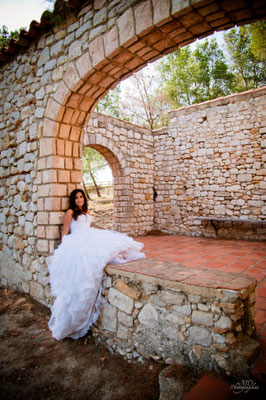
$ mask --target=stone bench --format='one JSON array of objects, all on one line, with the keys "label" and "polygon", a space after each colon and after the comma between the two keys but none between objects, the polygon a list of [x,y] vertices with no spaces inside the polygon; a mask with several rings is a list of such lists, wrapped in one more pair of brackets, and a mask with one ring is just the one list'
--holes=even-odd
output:
[{"label": "stone bench", "polygon": [[106,343],[110,351],[115,351],[128,358],[137,360],[150,359],[169,364],[176,363],[217,371],[223,370],[231,374],[247,376],[249,362],[258,349],[254,319],[256,298],[255,291],[257,282],[254,278],[249,276],[203,268],[191,269],[175,263],[150,259],[143,259],[125,264],[106,266],[106,286],[105,297],[107,301],[93,330],[93,335]]},{"label": "stone bench", "polygon": [[261,219],[253,220],[249,219],[233,218],[228,217],[228,218],[208,217],[204,217],[196,217],[195,220],[201,221],[205,221],[210,222],[216,233],[217,235],[217,224],[216,226],[215,222],[224,222],[234,224],[234,223],[243,224],[251,224],[255,226],[259,226],[258,225],[263,227],[265,225],[266,227],[266,220],[259,220]]}]

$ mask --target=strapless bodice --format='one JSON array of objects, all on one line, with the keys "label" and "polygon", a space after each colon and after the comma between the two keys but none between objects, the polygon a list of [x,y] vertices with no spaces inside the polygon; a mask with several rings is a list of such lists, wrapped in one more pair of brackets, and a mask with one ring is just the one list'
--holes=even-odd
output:
[{"label": "strapless bodice", "polygon": [[78,216],[77,220],[72,219],[70,226],[70,233],[74,233],[74,232],[84,228],[89,228],[91,224],[92,219],[90,215],[86,214],[87,215],[83,214]]}]

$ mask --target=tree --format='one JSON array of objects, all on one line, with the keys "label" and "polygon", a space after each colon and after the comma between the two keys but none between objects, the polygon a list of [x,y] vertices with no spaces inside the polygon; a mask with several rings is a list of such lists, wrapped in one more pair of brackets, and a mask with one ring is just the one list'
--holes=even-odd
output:
[{"label": "tree", "polygon": [[157,68],[160,73],[164,92],[171,99],[173,108],[197,103],[229,94],[233,84],[233,76],[228,67],[223,53],[217,43],[216,39],[207,40],[202,44],[198,44],[193,52],[189,46],[180,49],[169,55],[162,61],[158,64]]},{"label": "tree", "polygon": [[121,89],[120,85],[118,85],[112,90],[110,90],[104,98],[100,100],[97,106],[96,110],[103,113],[114,117],[119,118],[121,113],[120,112],[121,93]]},{"label": "tree", "polygon": [[127,119],[134,123],[154,129],[168,124],[168,117],[167,112],[169,108],[169,99],[164,94],[160,92],[159,86],[159,82],[156,76],[156,73],[152,73],[148,70],[141,70],[128,79],[127,93],[121,104],[121,114],[123,119]]},{"label": "tree", "polygon": [[256,57],[261,60],[265,61],[266,57],[266,34],[265,36],[266,28],[266,20],[261,20],[263,21],[258,21],[250,25],[250,30],[252,37],[250,46],[251,50],[255,57]]},{"label": "tree", "polygon": [[234,75],[230,72],[223,52],[219,47],[216,39],[211,39],[210,42],[207,38],[202,44],[196,46],[194,53],[193,53],[199,65],[199,73],[197,79],[200,92],[197,96],[198,100],[203,101],[230,94],[233,86],[234,79]]},{"label": "tree", "polygon": [[[108,164],[106,160],[99,152],[94,149],[90,147],[84,147],[83,152],[83,156],[82,160],[83,166],[83,174],[88,180],[92,181],[92,182],[94,186],[98,197],[101,197],[100,191],[96,180],[96,172],[107,166]],[[86,187],[86,186],[83,180],[83,186]]]},{"label": "tree", "polygon": [[0,27],[0,48],[4,47],[8,47],[8,44],[9,42],[12,38],[17,39],[19,38],[19,32],[20,34],[21,30],[23,30],[26,28],[21,28],[18,30],[13,31],[9,32],[7,26],[3,25],[1,29]]},{"label": "tree", "polygon": [[[239,28],[232,28],[229,32],[224,34],[224,38],[231,60],[231,66],[235,75],[235,90],[239,92],[265,85],[266,80],[265,69],[265,60],[257,56],[262,53],[263,47],[265,53],[265,37],[264,40],[264,45],[259,45],[259,37],[261,37],[261,29],[264,24],[257,23],[254,27],[250,26],[243,26]],[[255,36],[252,38],[252,31]],[[256,56],[253,51],[257,54]]]}]

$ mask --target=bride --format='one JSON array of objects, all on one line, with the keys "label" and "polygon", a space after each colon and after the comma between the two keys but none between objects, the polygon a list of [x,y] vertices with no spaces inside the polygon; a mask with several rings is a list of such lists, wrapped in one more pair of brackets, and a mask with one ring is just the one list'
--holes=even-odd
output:
[{"label": "bride", "polygon": [[83,189],[74,189],[70,196],[70,205],[64,217],[62,232],[62,242],[54,252],[49,269],[51,290],[53,295],[56,299],[51,309],[51,317],[48,325],[54,338],[58,340],[68,337],[77,339],[85,335],[91,326],[97,319],[100,313],[100,309],[104,302],[102,295],[104,290],[103,282],[104,276],[104,267],[109,263],[123,263],[145,257],[145,254],[140,252],[144,244],[135,241],[123,233],[107,230],[98,229],[90,227],[92,219],[88,213],[88,205]]}]

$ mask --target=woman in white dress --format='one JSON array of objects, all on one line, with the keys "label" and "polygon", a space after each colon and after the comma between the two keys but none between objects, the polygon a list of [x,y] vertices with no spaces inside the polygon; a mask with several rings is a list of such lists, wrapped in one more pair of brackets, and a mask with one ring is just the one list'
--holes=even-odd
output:
[{"label": "woman in white dress", "polygon": [[91,218],[88,213],[88,205],[84,192],[80,189],[75,189],[70,196],[70,205],[64,217],[62,232],[62,242],[54,252],[49,269],[51,290],[55,300],[51,310],[51,317],[48,325],[54,338],[58,340],[68,337],[77,339],[85,335],[91,326],[97,319],[100,313],[100,309],[104,302],[102,295],[104,290],[103,281],[105,276],[104,267],[109,263],[123,263],[145,257],[145,254],[140,252],[144,244],[135,241],[130,237],[123,233],[107,230],[91,228]]}]

